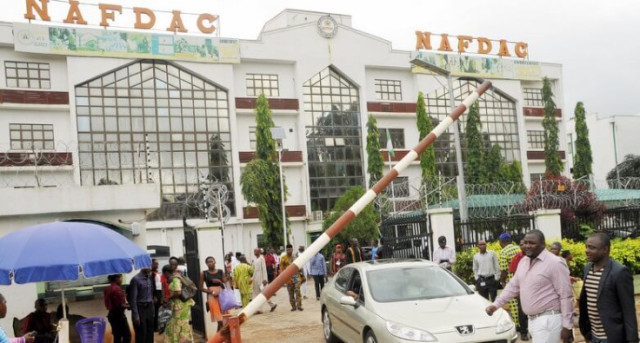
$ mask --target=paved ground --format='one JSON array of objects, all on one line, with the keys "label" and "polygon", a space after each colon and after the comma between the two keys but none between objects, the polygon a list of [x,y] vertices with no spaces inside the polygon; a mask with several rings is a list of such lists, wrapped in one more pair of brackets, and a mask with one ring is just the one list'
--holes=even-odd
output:
[{"label": "paved ground", "polygon": [[308,293],[308,299],[303,299],[303,307],[304,311],[290,311],[291,307],[288,301],[288,296],[286,288],[281,289],[272,299],[278,306],[275,311],[271,313],[267,311],[263,314],[254,316],[241,326],[242,343],[263,343],[267,342],[290,343],[297,343],[301,342],[314,343],[319,343],[324,342],[322,331],[322,327],[320,311],[320,302],[315,299],[315,292],[311,286]]}]

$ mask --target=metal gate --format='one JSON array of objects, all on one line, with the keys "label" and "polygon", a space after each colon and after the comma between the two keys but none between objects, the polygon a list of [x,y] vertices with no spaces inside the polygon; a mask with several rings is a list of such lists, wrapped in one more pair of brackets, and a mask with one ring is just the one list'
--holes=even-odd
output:
[{"label": "metal gate", "polygon": [[431,260],[433,248],[433,236],[428,215],[421,211],[397,215],[386,219],[381,223],[380,230],[386,244],[390,245],[393,249],[393,258],[421,258]]},{"label": "metal gate", "polygon": [[501,233],[506,232],[510,233],[517,242],[529,231],[535,229],[535,221],[532,215],[518,215],[513,216],[496,218],[473,218],[468,221],[464,222],[458,219],[454,220],[454,231],[456,242],[456,250],[461,251],[472,248],[481,238],[487,242],[497,241]]},{"label": "metal gate", "polygon": [[[199,282],[200,272],[200,264],[198,248],[198,243],[197,230],[192,226],[188,225],[185,218],[183,218],[184,239],[185,251],[185,257],[187,265],[187,272],[190,279],[197,284]],[[194,298],[195,304],[191,309],[191,313],[192,325],[194,332],[198,333],[204,336],[206,332],[204,318],[204,305],[199,291]]]}]

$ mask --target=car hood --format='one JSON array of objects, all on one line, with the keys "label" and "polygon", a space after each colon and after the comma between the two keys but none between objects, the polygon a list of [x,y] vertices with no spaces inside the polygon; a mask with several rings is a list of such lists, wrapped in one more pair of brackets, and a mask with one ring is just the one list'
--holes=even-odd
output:
[{"label": "car hood", "polygon": [[467,295],[443,298],[389,303],[375,303],[376,311],[383,319],[416,328],[426,330],[434,334],[455,330],[455,326],[474,324],[475,328],[494,327],[498,321],[506,312],[500,309],[492,317],[486,314],[485,309],[490,303],[479,295],[474,294],[472,295]]}]

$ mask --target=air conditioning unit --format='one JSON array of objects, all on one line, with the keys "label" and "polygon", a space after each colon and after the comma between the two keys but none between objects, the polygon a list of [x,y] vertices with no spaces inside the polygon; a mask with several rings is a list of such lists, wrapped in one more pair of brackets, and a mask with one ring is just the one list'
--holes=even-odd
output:
[{"label": "air conditioning unit", "polygon": [[323,219],[323,212],[321,211],[313,211],[311,217],[312,221],[322,221]]}]

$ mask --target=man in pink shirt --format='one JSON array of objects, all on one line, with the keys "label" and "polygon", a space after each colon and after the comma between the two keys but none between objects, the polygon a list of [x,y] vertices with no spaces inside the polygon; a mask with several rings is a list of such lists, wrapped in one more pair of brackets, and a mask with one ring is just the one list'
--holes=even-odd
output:
[{"label": "man in pink shirt", "polygon": [[529,330],[534,343],[558,342],[561,338],[564,343],[572,342],[573,314],[573,298],[572,289],[569,279],[569,271],[562,259],[550,253],[546,250],[544,234],[538,230],[532,230],[524,237],[523,249],[526,256],[521,261],[514,276],[508,283],[502,292],[491,305],[487,307],[486,311],[490,316],[510,299],[519,295],[524,313],[528,314]]}]

